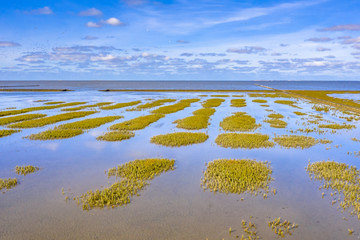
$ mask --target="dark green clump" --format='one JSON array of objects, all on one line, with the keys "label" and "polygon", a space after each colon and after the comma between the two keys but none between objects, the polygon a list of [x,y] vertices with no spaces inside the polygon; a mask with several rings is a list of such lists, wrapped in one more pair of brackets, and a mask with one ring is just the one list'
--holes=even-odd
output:
[{"label": "dark green clump", "polygon": [[15,116],[3,118],[0,119],[0,125],[7,125],[7,124],[19,122],[27,120],[35,119],[47,116],[44,114],[25,114],[23,115]]},{"label": "dark green clump", "polygon": [[26,176],[28,174],[33,173],[39,170],[39,167],[34,167],[36,166],[27,165],[29,166],[16,166],[15,170],[16,172],[16,174]]},{"label": "dark green clump", "polygon": [[174,123],[178,123],[176,127],[191,130],[195,130],[207,128],[209,124],[209,120],[211,115],[215,114],[215,109],[211,108],[202,108],[204,109],[200,109],[193,112],[194,116],[192,116],[174,121]]},{"label": "dark green clump", "polygon": [[79,135],[83,133],[83,130],[81,129],[50,129],[45,131],[44,131],[37,134],[33,134],[27,137],[30,139],[33,140],[51,140],[62,139],[71,138]]},{"label": "dark green clump", "polygon": [[244,99],[232,99],[231,102],[231,106],[234,107],[245,107],[246,105],[246,100]]},{"label": "dark green clump", "polygon": [[14,133],[19,132],[21,131],[19,130],[8,130],[4,129],[6,130],[0,130],[0,138],[3,137],[8,136]]},{"label": "dark green clump", "polygon": [[160,114],[152,114],[150,115],[142,116],[123,122],[110,126],[110,129],[113,130],[138,130],[143,129],[153,123],[164,117],[164,115]]},{"label": "dark green clump", "polygon": [[60,129],[90,129],[98,127],[102,125],[113,121],[119,119],[123,117],[121,116],[106,116],[104,117],[92,118],[74,122],[61,125],[55,128]]},{"label": "dark green clump", "polygon": [[17,178],[13,178],[3,179],[0,178],[0,190],[4,189],[2,188],[10,189],[14,187],[18,184],[18,182]]},{"label": "dark green clump", "polygon": [[104,141],[120,141],[129,139],[135,136],[136,135],[132,132],[126,131],[111,131],[113,132],[108,132],[101,136],[97,137],[97,140]]},{"label": "dark green clump", "polygon": [[274,143],[269,141],[269,136],[267,135],[262,134],[236,133],[223,133],[225,134],[220,134],[215,140],[216,143],[221,146],[227,148],[242,148],[247,149],[262,148],[266,148],[274,146]]},{"label": "dark green clump", "polygon": [[130,106],[133,106],[138,104],[142,102],[139,100],[140,101],[135,101],[122,103],[118,103],[113,105],[108,106],[104,106],[100,107],[100,109],[105,110],[110,110],[122,108]]},{"label": "dark green clump", "polygon": [[305,148],[309,148],[319,143],[319,140],[309,136],[291,135],[282,135],[284,136],[279,136],[272,139],[281,146],[288,148],[300,148],[304,149]]},{"label": "dark green clump", "polygon": [[224,99],[216,98],[211,98],[213,99],[209,99],[202,103],[202,106],[205,108],[210,108],[217,107],[221,105],[221,103],[225,101]]},{"label": "dark green clump", "polygon": [[173,133],[155,136],[151,138],[151,142],[160,145],[174,147],[186,146],[188,145],[200,143],[205,142],[208,138],[209,137],[207,134],[203,133],[180,132],[179,132],[175,133]]},{"label": "dark green clump", "polygon": [[191,104],[192,103],[197,102],[201,99],[184,99],[180,101],[179,102],[168,106],[164,106],[159,108],[152,111],[152,113],[157,114],[168,114],[177,112],[182,110],[190,106]]},{"label": "dark green clump", "polygon": [[220,124],[220,126],[226,131],[252,131],[259,127],[260,125],[256,123],[256,119],[242,112],[238,112],[233,115],[234,116],[226,117]]}]

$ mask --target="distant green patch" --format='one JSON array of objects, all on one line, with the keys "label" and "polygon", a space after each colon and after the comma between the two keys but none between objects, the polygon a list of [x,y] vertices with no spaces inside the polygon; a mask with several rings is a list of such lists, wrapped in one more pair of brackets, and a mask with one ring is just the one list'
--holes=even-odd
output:
[{"label": "distant green patch", "polygon": [[296,111],[293,113],[299,116],[308,115],[305,113]]},{"label": "distant green patch", "polygon": [[271,176],[272,172],[269,162],[260,162],[255,160],[245,159],[219,159],[208,163],[206,171],[204,173],[204,177],[201,179],[203,188],[214,192],[227,193],[225,194],[232,193],[238,194],[245,193],[256,194],[262,191],[269,193],[269,185],[272,180]]},{"label": "distant green patch", "polygon": [[178,123],[176,127],[190,130],[203,129],[208,127],[210,116],[214,114],[215,113],[215,109],[211,108],[202,108],[204,109],[200,109],[193,112],[194,116],[192,116],[174,121],[174,123]]},{"label": "distant green patch", "polygon": [[252,102],[259,103],[267,103],[267,100],[259,99],[255,99],[253,100],[252,101]]},{"label": "distant green patch", "polygon": [[232,99],[231,102],[231,106],[234,107],[245,107],[246,105],[246,100],[244,99]]},{"label": "distant green patch", "polygon": [[19,130],[0,130],[0,138],[3,137],[8,136],[14,133],[19,132],[21,131]]},{"label": "distant green patch", "polygon": [[355,137],[351,139],[356,142],[360,142],[360,139],[359,139]]},{"label": "distant green patch", "polygon": [[262,107],[270,107],[270,105],[264,104],[259,105]]},{"label": "distant green patch", "polygon": [[250,93],[249,96],[252,97],[258,97],[269,98],[273,98],[288,97],[288,95],[283,93],[278,92],[276,93]]},{"label": "distant green patch", "polygon": [[25,176],[32,173],[36,172],[41,168],[29,165],[27,166],[16,166],[16,169],[15,167],[16,174]]},{"label": "distant green patch", "polygon": [[232,97],[244,97],[244,95],[232,95]]},{"label": "distant green patch", "polygon": [[52,105],[66,103],[63,101],[53,101],[51,102],[46,102],[43,104],[48,105]]},{"label": "distant green patch", "polygon": [[139,105],[135,108],[140,109],[146,109],[155,107],[160,106],[166,103],[173,102],[177,101],[175,100],[177,99],[159,99],[161,100],[156,100],[152,102],[143,104],[141,105]]},{"label": "distant green patch", "polygon": [[238,112],[231,116],[225,118],[220,124],[221,127],[226,131],[252,131],[259,127],[260,125],[261,124],[256,124],[256,119],[242,112]]},{"label": "distant green patch", "polygon": [[14,128],[31,128],[40,127],[51,124],[76,118],[79,118],[87,116],[96,113],[96,111],[82,111],[78,112],[75,112],[65,113],[57,115],[46,117],[42,117],[44,118],[30,120],[17,123],[9,125],[9,127]]},{"label": "distant green patch", "polygon": [[92,118],[74,122],[69,123],[58,126],[56,129],[90,129],[98,127],[102,125],[116,120],[122,118],[122,116],[106,116],[104,117]]},{"label": "distant green patch", "polygon": [[79,135],[83,133],[83,130],[81,129],[50,129],[39,133],[28,136],[29,139],[34,140],[51,140],[62,139],[71,138]]},{"label": "distant green patch", "polygon": [[3,179],[0,178],[0,190],[5,189],[3,188],[10,189],[14,187],[18,184],[17,178],[13,178]]},{"label": "distant green patch", "polygon": [[121,177],[121,180],[116,182],[109,187],[102,190],[89,191],[78,198],[81,202],[83,209],[88,210],[94,208],[112,207],[112,208],[129,204],[132,196],[139,195],[139,191],[149,184],[149,181],[162,173],[173,170],[175,161],[168,159],[145,159],[141,160],[137,160],[121,165],[116,168],[109,169],[109,176]]},{"label": "distant green patch", "polygon": [[99,103],[94,104],[79,106],[80,107],[75,107],[62,109],[62,111],[77,111],[87,108],[92,108],[99,107],[112,104],[114,102],[101,102]]},{"label": "distant green patch", "polygon": [[274,118],[276,119],[267,119],[263,121],[266,122],[270,124],[270,127],[277,128],[286,128],[287,124],[288,126],[287,122],[286,122],[282,120],[278,119]]},{"label": "distant green patch", "polygon": [[174,147],[186,146],[188,145],[200,143],[205,142],[208,138],[209,137],[207,134],[203,133],[180,132],[179,132],[175,132],[177,133],[173,133],[155,136],[151,138],[151,142],[160,145]]},{"label": "distant green patch", "polygon": [[321,128],[336,129],[351,129],[355,128],[355,125],[339,124],[321,124],[317,127]]},{"label": "distant green patch", "polygon": [[266,117],[276,119],[284,118],[285,117],[281,114],[271,113],[273,114],[270,114]]},{"label": "distant green patch", "polygon": [[316,104],[312,106],[312,110],[313,109],[317,111],[324,112],[329,112],[330,108],[328,107],[329,106]]},{"label": "distant green patch", "polygon": [[105,110],[110,110],[122,108],[136,105],[142,102],[139,99],[138,101],[134,101],[122,103],[118,103],[113,105],[108,106],[104,106],[100,107],[100,109]]},{"label": "distant green patch", "polygon": [[289,100],[277,100],[273,102],[276,102],[274,103],[286,105],[296,108],[300,108],[294,104],[296,104],[296,102]]},{"label": "distant green patch", "polygon": [[104,141],[120,141],[129,139],[135,136],[136,135],[132,132],[126,131],[111,131],[113,132],[108,132],[101,136],[97,137],[97,140]]},{"label": "distant green patch", "polygon": [[269,141],[269,136],[267,135],[261,134],[233,133],[225,133],[217,136],[215,140],[216,143],[221,146],[227,148],[242,148],[247,149],[262,148],[266,148],[271,147],[275,144],[274,143]]},{"label": "distant green patch", "polygon": [[300,148],[304,149],[305,148],[309,148],[319,143],[319,140],[309,136],[291,135],[282,135],[284,136],[279,136],[272,139],[281,146],[288,148]]},{"label": "distant green patch", "polygon": [[22,121],[34,119],[43,117],[47,116],[44,114],[24,114],[26,115],[21,115],[17,116],[2,118],[0,120],[0,125],[6,125],[12,123],[20,122]]},{"label": "distant green patch", "polygon": [[215,95],[211,95],[211,97],[229,97],[229,95],[224,95],[219,94]]},{"label": "distant green patch", "polygon": [[213,99],[209,99],[202,103],[202,106],[205,108],[210,108],[217,107],[221,105],[221,103],[225,101],[224,99],[216,98],[211,98]]},{"label": "distant green patch", "polygon": [[110,130],[138,130],[143,129],[153,123],[164,117],[164,115],[160,114],[152,114],[150,115],[142,116],[123,122],[110,126]]},{"label": "distant green patch", "polygon": [[17,110],[1,111],[0,112],[0,117],[4,116],[13,115],[35,111],[46,110],[52,109],[65,107],[78,105],[87,103],[85,102],[73,102],[69,103],[65,103],[63,104],[53,105],[43,106],[26,108]]},{"label": "distant green patch", "polygon": [[190,106],[191,104],[192,103],[197,102],[201,99],[184,99],[180,101],[179,102],[172,105],[166,106],[161,107],[152,111],[152,113],[157,114],[168,114],[177,112],[182,110]]}]

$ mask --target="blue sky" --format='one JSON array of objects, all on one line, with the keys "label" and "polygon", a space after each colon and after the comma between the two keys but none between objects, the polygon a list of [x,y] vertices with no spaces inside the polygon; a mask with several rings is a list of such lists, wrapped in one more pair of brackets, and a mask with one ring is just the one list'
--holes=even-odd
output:
[{"label": "blue sky", "polygon": [[228,0],[218,1],[205,0],[195,1],[184,0],[174,1],[126,0],[80,0],[76,1],[62,0],[46,0],[42,1],[28,0],[3,0],[0,7],[0,80],[183,80],[360,80],[360,0],[333,0],[273,1]]}]

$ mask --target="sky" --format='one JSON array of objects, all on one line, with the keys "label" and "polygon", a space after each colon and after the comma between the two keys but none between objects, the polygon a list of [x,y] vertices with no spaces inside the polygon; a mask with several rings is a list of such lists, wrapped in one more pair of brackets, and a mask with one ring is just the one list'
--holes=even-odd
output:
[{"label": "sky", "polygon": [[360,80],[360,0],[252,0],[195,0],[159,1],[143,0],[41,0],[2,0],[0,7],[0,80]]}]

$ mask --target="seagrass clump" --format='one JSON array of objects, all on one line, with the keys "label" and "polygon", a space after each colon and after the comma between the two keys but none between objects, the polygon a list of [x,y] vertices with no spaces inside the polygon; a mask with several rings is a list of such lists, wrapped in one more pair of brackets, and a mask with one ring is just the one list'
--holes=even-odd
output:
[{"label": "seagrass clump", "polygon": [[225,118],[220,124],[221,127],[226,131],[252,131],[261,126],[260,124],[256,124],[256,119],[251,116],[250,116],[243,112],[238,112],[233,115]]},{"label": "seagrass clump", "polygon": [[171,147],[177,147],[184,146],[201,143],[205,142],[208,138],[209,137],[207,134],[203,133],[182,132],[177,132],[175,133],[174,133],[159,135],[152,137],[150,141],[153,143],[160,145]]},{"label": "seagrass clump", "polygon": [[40,168],[35,166],[29,165],[25,166],[16,166],[15,169],[16,174],[25,176],[29,174],[37,172]]}]

